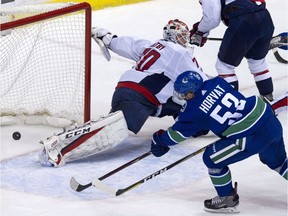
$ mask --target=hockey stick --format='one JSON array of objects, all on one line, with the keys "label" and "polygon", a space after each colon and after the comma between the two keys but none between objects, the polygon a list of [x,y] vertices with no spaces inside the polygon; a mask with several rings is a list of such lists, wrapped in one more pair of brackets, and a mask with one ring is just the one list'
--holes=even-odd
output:
[{"label": "hockey stick", "polygon": [[288,61],[286,60],[282,57],[280,55],[277,49],[278,48],[273,48],[272,50],[275,57],[278,62],[286,64],[288,63]]},{"label": "hockey stick", "polygon": [[[284,32],[282,33],[281,33],[277,35],[272,37],[269,49],[270,50],[274,48],[278,48],[286,50],[288,49],[287,38],[287,36],[288,32]],[[207,40],[216,41],[221,41],[224,39],[222,38],[214,38],[208,37]]]},{"label": "hockey stick", "polygon": [[216,41],[222,41],[224,39],[222,38],[214,38],[208,37],[207,40]]},{"label": "hockey stick", "polygon": [[105,191],[112,194],[116,196],[118,196],[139,186],[151,179],[165,172],[179,164],[201,153],[209,146],[215,142],[214,140],[214,142],[207,145],[188,155],[169,165],[155,172],[136,182],[125,188],[115,190],[115,189],[103,183],[98,179],[95,179],[92,183],[93,186],[103,191]]},{"label": "hockey stick", "polygon": [[[280,55],[277,48],[281,49],[286,50],[288,49],[287,45],[288,39],[288,32],[283,32],[277,36],[272,38],[270,46],[270,49],[272,49],[274,55],[278,62],[286,64],[288,63],[288,61],[282,57]],[[281,46],[279,46],[277,45],[280,44],[285,44]]]},{"label": "hockey stick", "polygon": [[[165,172],[179,164],[201,153],[209,146],[213,143],[210,143],[210,144],[203,147],[197,150],[173,163],[157,171],[152,174],[149,175],[142,179],[127,187],[122,189],[118,189],[115,194],[117,196],[118,196],[137,187],[141,185],[147,181]],[[214,140],[213,144],[215,142]]]},{"label": "hockey stick", "polygon": [[[269,50],[272,50],[274,55],[278,62],[287,64],[287,60],[286,60],[280,56],[279,52],[278,52],[277,48],[281,49],[286,50],[288,49],[287,42],[287,38],[288,32],[284,32],[272,37],[269,48]],[[224,39],[220,38],[210,38],[209,36],[208,40],[215,41],[221,41]]]},{"label": "hockey stick", "polygon": [[[117,168],[102,176],[97,179],[99,181],[101,181],[118,172],[125,168],[126,168],[131,165],[141,160],[150,155],[151,155],[151,151],[149,151],[128,162]],[[70,187],[75,191],[80,192],[93,185],[94,186],[93,182],[97,180],[94,180],[91,182],[87,184],[83,185],[76,181],[76,180],[73,176],[70,181]]]},{"label": "hockey stick", "polygon": [[[271,41],[271,43],[269,47],[269,51],[270,50],[274,48],[278,48],[286,50],[288,46],[287,43],[283,42],[273,42],[272,40],[277,37],[279,37],[278,35],[276,36],[274,36]],[[220,38],[209,38],[211,37],[207,38],[207,40],[216,41],[221,41],[224,39]]]}]

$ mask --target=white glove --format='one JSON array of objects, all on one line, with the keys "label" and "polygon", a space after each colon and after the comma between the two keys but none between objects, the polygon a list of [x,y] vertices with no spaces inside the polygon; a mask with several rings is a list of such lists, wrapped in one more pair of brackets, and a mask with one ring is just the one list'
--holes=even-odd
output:
[{"label": "white glove", "polygon": [[91,32],[94,39],[98,38],[98,39],[102,40],[106,47],[109,47],[110,41],[111,43],[112,38],[117,37],[117,36],[112,34],[107,30],[102,28],[94,27],[93,27]]}]

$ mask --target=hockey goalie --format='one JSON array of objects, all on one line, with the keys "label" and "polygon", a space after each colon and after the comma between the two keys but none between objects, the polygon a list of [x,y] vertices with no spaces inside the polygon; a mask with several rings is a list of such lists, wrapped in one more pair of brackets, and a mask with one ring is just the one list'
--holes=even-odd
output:
[{"label": "hockey goalie", "polygon": [[123,115],[122,111],[117,111],[101,118],[95,121],[90,121],[82,125],[69,130],[65,130],[57,135],[53,135],[44,141],[39,142],[44,145],[44,149],[40,152],[39,156],[39,160],[42,165],[47,166],[61,167],[62,166],[69,162],[84,158],[113,148],[118,145],[128,137],[128,130],[126,122]]}]

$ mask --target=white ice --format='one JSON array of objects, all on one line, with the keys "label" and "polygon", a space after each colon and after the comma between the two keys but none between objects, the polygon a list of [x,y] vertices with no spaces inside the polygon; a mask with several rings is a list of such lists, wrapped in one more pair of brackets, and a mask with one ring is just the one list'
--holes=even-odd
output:
[{"label": "white ice", "polygon": [[[156,216],[160,215],[171,216],[213,215],[203,210],[203,200],[216,196],[200,154],[130,191],[118,197],[111,196],[92,187],[80,193],[70,190],[69,181],[73,175],[81,183],[85,184],[149,150],[151,133],[161,128],[165,129],[174,123],[171,118],[150,118],[138,135],[130,134],[130,138],[125,143],[107,152],[70,164],[58,169],[41,167],[38,162],[38,153],[41,149],[40,140],[60,131],[60,129],[43,126],[9,126],[1,127],[1,164],[1,205],[0,216],[39,216],[63,215],[76,216]],[[162,37],[162,29],[168,20],[177,18],[183,20],[190,26],[201,18],[202,12],[198,1],[175,0],[156,0],[142,3],[101,10],[93,12],[92,26],[103,27],[118,35],[131,35],[154,40]],[[244,216],[258,215],[267,216],[275,215],[280,216],[287,216],[287,182],[283,178],[260,162],[257,155],[246,160],[230,166],[234,180],[239,183],[240,207],[240,214]],[[92,54],[92,115],[94,119],[109,112],[111,98],[114,88],[121,73],[133,65],[131,61],[112,54],[112,59],[109,63],[101,55],[97,46],[93,41]],[[102,181],[115,188],[123,188],[164,167],[171,163],[208,144],[217,138],[210,133],[208,136],[190,140],[171,148],[170,152],[161,158],[151,156]],[[214,67],[219,46],[219,42],[210,41],[202,48],[196,47],[194,51],[199,63],[206,72],[212,75],[216,75]],[[269,0],[266,5],[270,10],[275,26],[275,35],[282,32],[287,31],[288,24],[287,17],[288,2],[284,0]],[[287,65],[278,63],[270,51],[267,57],[273,77],[276,97],[287,91]],[[246,95],[258,94],[252,75],[248,71],[245,59],[236,70],[240,80],[240,89]],[[285,142],[287,143],[287,113],[281,113],[278,117],[283,126]],[[226,26],[222,25],[211,32],[210,37],[222,37]],[[22,134],[22,138],[16,141],[11,138],[14,131],[18,131]],[[286,51],[281,51],[282,55],[287,58]]]}]

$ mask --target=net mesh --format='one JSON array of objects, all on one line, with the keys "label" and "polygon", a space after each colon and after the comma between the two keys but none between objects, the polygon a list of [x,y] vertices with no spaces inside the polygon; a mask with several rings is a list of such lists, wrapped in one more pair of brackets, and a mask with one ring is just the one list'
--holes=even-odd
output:
[{"label": "net mesh", "polygon": [[[84,116],[85,62],[85,15],[84,11],[71,13],[62,16],[59,10],[59,16],[50,19],[49,16],[43,21],[14,28],[9,33],[0,37],[0,47],[1,51],[0,60],[0,74],[1,86],[0,90],[1,100],[0,104],[1,114],[1,124],[7,124],[7,119],[18,118],[29,124],[51,124],[54,126],[63,126],[74,122],[83,123]],[[39,116],[45,117],[43,120]],[[60,120],[57,124],[56,119]]]}]

